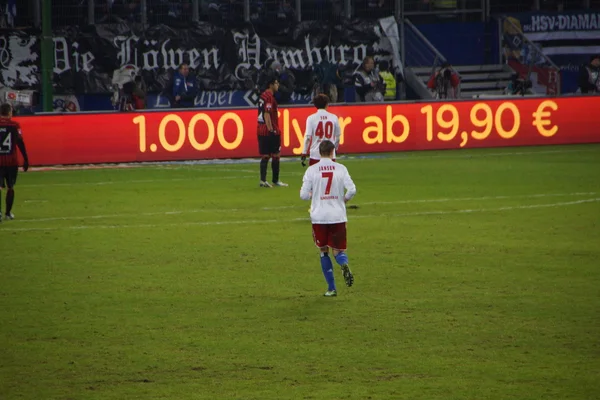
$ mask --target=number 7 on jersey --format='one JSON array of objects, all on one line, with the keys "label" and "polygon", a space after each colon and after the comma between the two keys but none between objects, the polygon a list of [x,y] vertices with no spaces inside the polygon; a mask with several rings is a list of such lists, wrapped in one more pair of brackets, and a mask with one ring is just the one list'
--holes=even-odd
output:
[{"label": "number 7 on jersey", "polygon": [[333,176],[333,172],[322,172],[322,177],[323,179],[327,179],[327,182],[325,190],[325,195],[329,195],[331,189]]}]

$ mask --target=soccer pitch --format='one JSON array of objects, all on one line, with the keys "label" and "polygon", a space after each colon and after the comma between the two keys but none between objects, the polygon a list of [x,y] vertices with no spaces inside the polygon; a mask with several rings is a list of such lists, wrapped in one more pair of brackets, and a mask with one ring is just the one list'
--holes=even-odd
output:
[{"label": "soccer pitch", "polygon": [[600,389],[600,144],[404,153],[342,158],[359,190],[353,202],[360,208],[348,210],[348,254],[356,282],[347,289],[336,265],[338,298],[323,298],[326,288],[308,220],[308,204],[298,199],[303,170],[298,160],[282,163],[282,178],[290,188],[258,188],[258,164],[194,165],[150,165],[125,168],[21,172],[16,188],[15,220],[0,223],[0,400],[15,399],[445,399],[594,399]]}]

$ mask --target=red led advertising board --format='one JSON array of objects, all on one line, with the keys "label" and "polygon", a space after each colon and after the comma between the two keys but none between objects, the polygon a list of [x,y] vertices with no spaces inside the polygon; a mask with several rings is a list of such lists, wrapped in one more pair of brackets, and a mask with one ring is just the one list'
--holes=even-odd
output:
[{"label": "red led advertising board", "polygon": [[[339,116],[342,129],[340,154],[534,145],[589,143],[600,142],[600,96],[555,98],[513,98],[472,101],[389,104],[331,106],[329,110]],[[32,165],[76,164],[258,157],[258,150],[256,130],[257,110],[249,109],[202,109],[186,111],[173,110],[132,113],[68,114],[15,118],[21,125]],[[311,106],[280,108],[279,124],[282,136],[282,155],[288,156],[301,154],[306,118],[316,110]]]}]

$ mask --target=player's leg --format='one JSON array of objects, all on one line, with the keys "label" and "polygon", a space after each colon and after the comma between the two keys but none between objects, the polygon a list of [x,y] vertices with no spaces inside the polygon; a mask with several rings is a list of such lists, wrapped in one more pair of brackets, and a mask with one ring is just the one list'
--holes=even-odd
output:
[{"label": "player's leg", "polygon": [[329,92],[331,103],[336,103],[338,100],[338,90],[336,85],[335,84],[331,84],[329,90]]},{"label": "player's leg", "polygon": [[268,165],[270,157],[269,155],[263,155],[261,156],[260,167],[260,186],[263,187],[272,187],[272,185],[266,180],[267,172]]},{"label": "player's leg", "polygon": [[14,188],[12,187],[8,187],[6,193],[6,210],[5,217],[8,221],[9,218],[10,220],[14,219],[14,214],[12,214],[12,208],[14,201]]},{"label": "player's leg", "polygon": [[320,261],[324,277],[328,286],[328,291],[323,295],[327,297],[332,297],[337,295],[333,270],[333,264],[329,256],[329,248],[327,245],[328,229],[328,225],[320,224],[313,224],[313,237],[315,244],[320,250]]},{"label": "player's leg", "polygon": [[345,282],[348,287],[352,286],[354,282],[354,278],[348,264],[349,264],[348,257],[346,252],[347,246],[346,223],[341,223],[337,224],[333,224],[331,230],[329,239],[330,247],[332,247],[334,257],[339,265],[340,265]]},{"label": "player's leg", "polygon": [[7,182],[6,171],[7,173],[6,167],[0,167],[0,223],[2,220],[2,192],[6,187],[6,180]]},{"label": "player's leg", "polygon": [[286,187],[290,185],[281,181],[279,177],[280,171],[280,153],[276,153],[272,155],[272,165],[273,181],[273,185],[282,187]]},{"label": "player's leg", "polygon": [[274,185],[284,187],[288,186],[288,184],[281,182],[279,178],[280,172],[280,159],[281,139],[281,135],[270,135],[271,144],[270,142],[271,147],[272,167],[272,180]]},{"label": "player's leg", "polygon": [[260,135],[258,137],[259,149],[259,153],[261,157],[260,166],[260,187],[273,187],[266,181],[267,169],[269,160],[270,156],[269,157],[270,149],[268,143],[268,137]]},{"label": "player's leg", "polygon": [[12,213],[12,209],[14,201],[14,186],[16,182],[18,174],[18,167],[8,167],[7,179],[6,188],[7,186],[6,201],[6,210],[5,215],[6,219],[14,219],[14,215]]}]

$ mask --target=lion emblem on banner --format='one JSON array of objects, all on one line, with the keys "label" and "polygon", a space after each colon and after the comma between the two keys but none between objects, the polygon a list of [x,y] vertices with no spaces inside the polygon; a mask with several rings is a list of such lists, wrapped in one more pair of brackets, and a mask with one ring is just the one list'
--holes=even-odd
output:
[{"label": "lion emblem on banner", "polygon": [[14,32],[8,34],[0,37],[0,63],[1,69],[0,78],[0,84],[9,87],[20,86],[22,85],[33,86],[38,84],[38,66],[35,64],[39,57],[35,48],[37,41],[37,37]]}]

